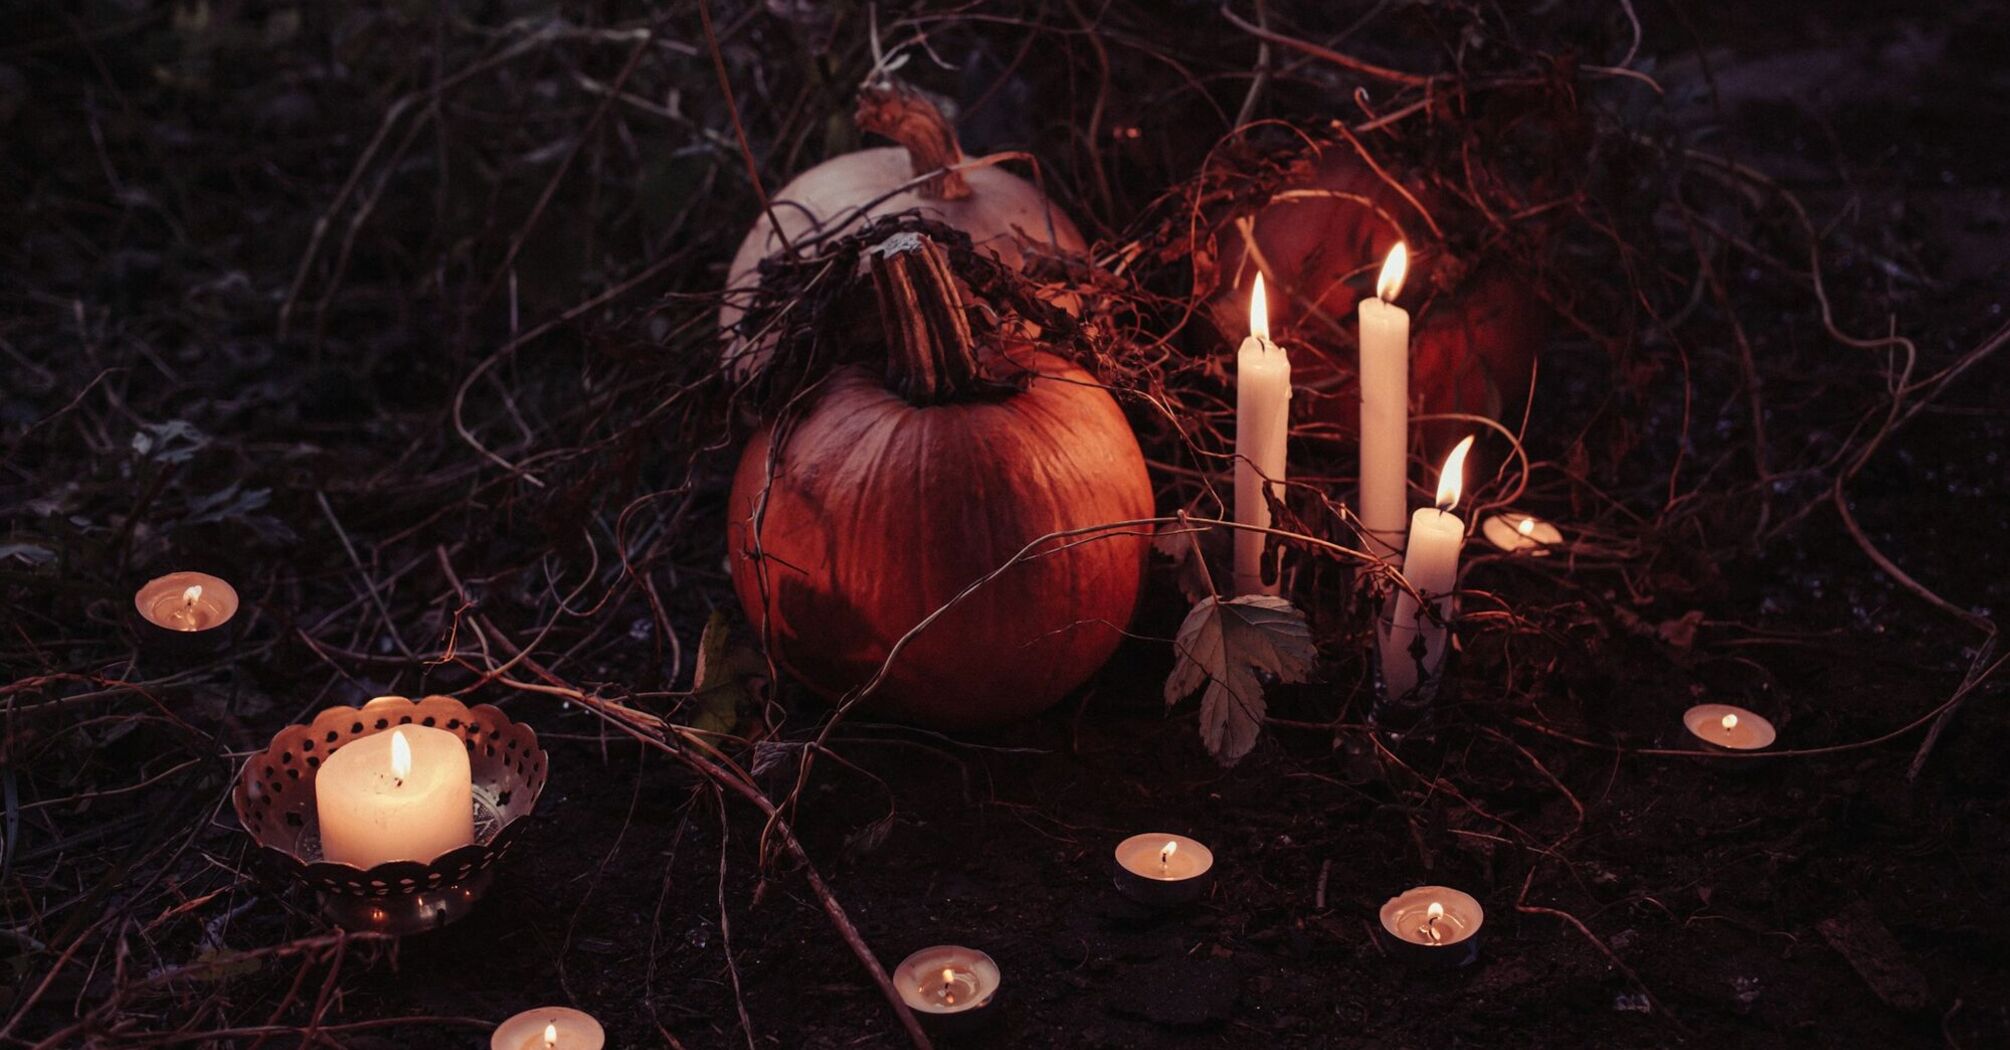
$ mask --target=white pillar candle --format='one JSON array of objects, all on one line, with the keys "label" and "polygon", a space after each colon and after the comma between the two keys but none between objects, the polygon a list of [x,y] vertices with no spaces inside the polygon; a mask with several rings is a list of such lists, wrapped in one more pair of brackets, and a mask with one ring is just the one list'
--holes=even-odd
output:
[{"label": "white pillar candle", "polygon": [[1407,248],[1400,241],[1391,251],[1378,279],[1375,298],[1362,300],[1358,307],[1360,414],[1359,462],[1360,486],[1358,513],[1367,551],[1385,557],[1400,551],[1407,496],[1409,341],[1410,315],[1392,302],[1401,290],[1407,267]]},{"label": "white pillar candle", "polygon": [[[1424,677],[1435,675],[1444,658],[1452,592],[1456,589],[1465,529],[1463,521],[1451,512],[1458,502],[1462,483],[1463,464],[1474,439],[1469,435],[1449,454],[1440,477],[1435,507],[1421,508],[1412,515],[1402,565],[1403,578],[1429,602],[1428,611],[1407,588],[1396,592],[1393,612],[1382,642],[1381,658],[1387,695],[1396,699],[1413,692]],[[1421,640],[1422,656],[1415,649]]]},{"label": "white pillar candle", "polygon": [[392,861],[428,862],[446,852],[473,842],[472,771],[465,743],[459,735],[439,728],[408,725],[351,741],[327,757],[314,778],[323,859],[364,869]]},{"label": "white pillar candle", "polygon": [[[1240,345],[1237,364],[1237,414],[1234,512],[1237,523],[1267,529],[1272,521],[1264,489],[1281,498],[1285,478],[1289,403],[1291,394],[1290,365],[1284,349],[1270,341],[1264,288],[1260,274],[1255,281],[1251,302],[1251,335]],[[1234,585],[1237,594],[1277,595],[1280,588],[1274,561],[1266,574],[1264,552],[1270,537],[1261,532],[1238,528],[1234,538]]]}]

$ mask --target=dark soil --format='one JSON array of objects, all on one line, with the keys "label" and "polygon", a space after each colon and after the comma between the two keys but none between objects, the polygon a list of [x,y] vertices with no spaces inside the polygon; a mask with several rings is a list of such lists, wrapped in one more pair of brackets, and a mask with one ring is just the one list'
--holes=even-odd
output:
[{"label": "dark soil", "polygon": [[[97,0],[9,13],[0,36],[0,692],[5,720],[0,1046],[486,1047],[489,1026],[536,1003],[573,1003],[606,1021],[612,1046],[847,1048],[906,1045],[897,1021],[788,859],[761,855],[761,815],[577,705],[483,681],[479,670],[532,640],[545,681],[671,714],[711,611],[739,611],[722,568],[724,492],[738,431],[701,359],[726,258],[757,208],[696,9],[657,14],[647,59],[627,67],[646,12],[591,4],[520,53],[534,5],[139,5]],[[1560,331],[1536,393],[1527,445],[1544,464],[1524,506],[1597,533],[1613,556],[1475,560],[1467,584],[1523,618],[1468,622],[1448,693],[1412,733],[1371,734],[1360,626],[1333,566],[1301,559],[1294,592],[1325,643],[1320,682],[1276,690],[1257,751],[1225,771],[1201,747],[1191,702],[1166,710],[1159,695],[1186,600],[1161,570],[1127,644],[1093,686],[1025,726],[953,737],[852,717],[834,731],[791,823],[881,962],[945,941],[990,951],[1005,974],[997,1023],[944,1044],[975,1047],[2010,1046],[2010,718],[1992,641],[1877,570],[1826,499],[1838,450],[1876,426],[1885,355],[1830,340],[1805,281],[1740,256],[1726,277],[1767,381],[1774,478],[1752,483],[1745,397],[1707,369],[1734,358],[1725,317],[1697,336],[1692,419],[1671,344],[1645,337],[1625,370],[1581,332]],[[1798,194],[1823,236],[1826,288],[1847,331],[1914,338],[1925,378],[1959,361],[2004,323],[2010,14],[1993,2],[1947,16],[1893,2],[1698,9],[1641,3],[1643,69],[1690,94],[1655,102],[1641,126],[1734,155]],[[488,899],[464,922],[408,940],[330,939],[307,894],[259,881],[227,800],[236,767],[284,724],[379,694],[462,693],[534,724],[551,753],[551,783]],[[921,77],[961,102],[967,148],[1032,148],[1091,237],[1113,238],[1196,163],[1241,100],[1256,50],[1205,3],[927,11],[955,70]],[[1872,457],[1847,492],[1866,537],[1925,587],[1984,620],[2010,607],[2010,556],[2002,542],[2010,371],[1993,358],[1966,371]],[[862,6],[715,3],[710,16],[768,188],[849,140],[847,93],[868,64]],[[1460,25],[1521,26],[1514,48],[1617,59],[1631,31],[1607,5],[1549,5],[1520,24],[1458,5],[1393,5],[1339,47],[1383,63],[1439,66]],[[232,578],[247,602],[243,638],[223,657],[173,660],[135,647],[122,610],[138,580],[189,566]],[[1376,907],[1422,881],[1465,888],[1488,909],[1481,958],[1460,971],[1408,968],[1376,943]],[[1114,892],[1110,848],[1148,829],[1192,834],[1215,849],[1218,880],[1204,902],[1154,914]],[[1702,699],[1744,703],[1779,725],[1779,753],[1759,758],[1680,755],[1680,712]],[[784,684],[779,730],[728,749],[782,796],[824,709]],[[1309,122],[1336,94],[1293,65],[1259,114]],[[1077,141],[1097,107],[1098,47],[1117,64],[1102,127],[1148,128],[1144,146]],[[1333,41],[1350,14],[1271,12],[1300,38]],[[1977,683],[1912,777],[1928,724],[1973,675]],[[530,484],[456,434],[455,405],[491,451],[541,477]]]}]

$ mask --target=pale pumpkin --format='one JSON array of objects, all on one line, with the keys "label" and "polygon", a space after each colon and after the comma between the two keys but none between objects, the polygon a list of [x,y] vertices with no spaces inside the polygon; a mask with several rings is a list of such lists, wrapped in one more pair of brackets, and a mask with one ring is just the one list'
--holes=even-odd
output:
[{"label": "pale pumpkin", "polygon": [[[1094,528],[1151,516],[1153,496],[1140,448],[1118,405],[1083,369],[1014,335],[976,346],[943,250],[911,232],[868,252],[888,344],[885,374],[851,363],[825,379],[801,418],[758,432],[742,455],[731,491],[729,541],[735,589],[780,664],[825,698],[839,699],[871,680],[902,636],[979,580],[985,581],[909,640],[865,702],[876,712],[947,730],[990,726],[1037,714],[1086,681],[1114,651],[1134,610],[1144,575],[1148,527]],[[986,580],[1041,537],[1082,528],[1087,532],[1044,542],[1032,553]]]},{"label": "pale pumpkin", "polygon": [[[749,297],[758,284],[760,261],[784,249],[783,240],[798,248],[852,230],[874,217],[911,211],[969,234],[974,246],[1015,270],[1024,270],[1040,255],[1081,255],[1087,247],[1075,224],[1031,183],[993,162],[953,171],[965,161],[953,131],[937,108],[922,95],[896,82],[884,78],[862,86],[855,118],[859,129],[893,139],[900,145],[846,153],[810,168],[772,195],[773,223],[764,212],[740,244],[730,267],[725,298],[717,318],[725,340],[724,361],[735,376],[743,378],[764,369],[773,340],[735,331]],[[1050,300],[1073,313],[1073,298],[1057,293]],[[942,173],[915,186],[906,185],[931,172]]]}]

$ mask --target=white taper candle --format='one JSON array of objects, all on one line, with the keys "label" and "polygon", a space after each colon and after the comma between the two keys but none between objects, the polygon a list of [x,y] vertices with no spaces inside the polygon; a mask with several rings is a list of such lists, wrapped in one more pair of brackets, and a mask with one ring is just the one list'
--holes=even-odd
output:
[{"label": "white taper candle", "polygon": [[1385,557],[1401,550],[1407,497],[1409,341],[1410,314],[1392,303],[1401,290],[1407,267],[1407,249],[1400,241],[1391,251],[1378,278],[1376,296],[1359,303],[1360,489],[1358,510],[1367,551]]},{"label": "white taper candle", "polygon": [[1456,590],[1465,529],[1462,519],[1451,513],[1460,496],[1464,460],[1474,440],[1468,435],[1449,455],[1440,476],[1436,506],[1418,509],[1412,516],[1401,570],[1408,583],[1431,604],[1429,613],[1407,589],[1396,593],[1393,613],[1382,641],[1381,659],[1387,696],[1398,699],[1414,691],[1424,678],[1436,675],[1443,662],[1448,635],[1446,626],[1452,611],[1451,593]]},{"label": "white taper candle", "polygon": [[[1237,362],[1237,415],[1234,514],[1238,523],[1267,529],[1272,521],[1264,488],[1281,497],[1286,474],[1286,454],[1291,388],[1289,360],[1283,348],[1270,341],[1263,278],[1257,276],[1251,300],[1251,335],[1240,345]],[[1280,589],[1275,561],[1266,570],[1263,553],[1270,537],[1258,531],[1237,529],[1234,538],[1234,583],[1236,594],[1276,595]]]}]

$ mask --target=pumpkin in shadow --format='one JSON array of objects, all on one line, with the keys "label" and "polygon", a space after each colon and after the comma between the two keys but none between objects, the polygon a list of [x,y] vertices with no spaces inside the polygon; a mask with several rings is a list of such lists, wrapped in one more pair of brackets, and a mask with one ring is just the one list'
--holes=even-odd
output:
[{"label": "pumpkin in shadow", "polygon": [[1107,527],[1151,516],[1153,497],[1141,451],[1117,403],[1084,370],[1018,335],[976,341],[944,251],[921,234],[901,233],[867,253],[888,346],[884,373],[854,362],[820,382],[806,411],[758,431],[742,454],[732,488],[729,539],[735,589],[780,664],[816,692],[835,701],[864,686],[894,657],[865,700],[870,710],[939,729],[994,726],[1038,713],[1087,680],[1113,653],[1134,610],[1144,574],[1149,526]]}]

